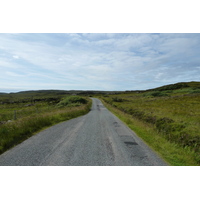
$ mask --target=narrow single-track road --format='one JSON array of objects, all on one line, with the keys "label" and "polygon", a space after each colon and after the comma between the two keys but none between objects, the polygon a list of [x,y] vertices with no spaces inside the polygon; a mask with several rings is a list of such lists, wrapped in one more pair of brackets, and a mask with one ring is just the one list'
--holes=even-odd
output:
[{"label": "narrow single-track road", "polygon": [[8,151],[1,155],[0,156],[0,165],[9,166],[89,166],[156,166],[167,165],[162,159],[137,137],[135,133],[132,131],[114,115],[104,107],[100,100],[92,97],[93,104],[90,112],[86,115],[64,122],[60,123],[45,130],[32,137]]}]

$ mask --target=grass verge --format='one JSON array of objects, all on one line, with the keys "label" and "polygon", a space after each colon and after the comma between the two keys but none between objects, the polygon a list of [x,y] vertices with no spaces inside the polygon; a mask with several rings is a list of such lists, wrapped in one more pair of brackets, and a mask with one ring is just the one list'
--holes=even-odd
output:
[{"label": "grass verge", "polygon": [[107,108],[124,122],[128,125],[127,126],[137,133],[138,136],[143,139],[143,141],[160,155],[169,165],[176,166],[197,166],[199,165],[197,160],[196,159],[196,155],[194,151],[187,147],[184,148],[175,143],[169,141],[157,133],[157,131],[153,125],[144,122],[136,118],[129,114],[123,112],[107,103],[101,99],[104,104]]}]

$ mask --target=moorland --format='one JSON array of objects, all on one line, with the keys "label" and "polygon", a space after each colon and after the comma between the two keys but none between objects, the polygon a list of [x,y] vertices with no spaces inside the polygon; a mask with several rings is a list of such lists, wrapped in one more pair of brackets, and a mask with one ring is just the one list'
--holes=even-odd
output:
[{"label": "moorland", "polygon": [[46,90],[26,91],[15,93],[0,93],[0,154],[33,135],[42,129],[60,122],[74,118],[87,113],[90,109],[92,101],[89,97],[96,97],[102,100],[105,106],[123,121],[153,149],[166,161],[171,165],[193,165],[200,165],[200,86],[200,82],[181,82],[147,90],[127,91],[89,91],[73,90],[69,91],[63,90]]},{"label": "moorland", "polygon": [[116,94],[102,95],[101,98],[108,108],[113,112],[131,128],[147,143],[163,157],[170,165],[200,165],[200,82],[184,82],[164,86],[153,89],[142,91],[128,91]]}]

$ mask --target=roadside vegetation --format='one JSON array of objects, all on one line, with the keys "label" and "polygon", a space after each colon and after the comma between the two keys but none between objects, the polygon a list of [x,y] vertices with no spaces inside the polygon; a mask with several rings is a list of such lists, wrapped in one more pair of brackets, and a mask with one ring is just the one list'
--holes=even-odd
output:
[{"label": "roadside vegetation", "polygon": [[120,118],[142,138],[147,143],[159,153],[170,165],[200,165],[200,82],[191,82],[189,83],[181,83],[165,86],[150,90],[144,91],[127,91],[122,93],[102,95],[101,98],[110,110],[116,114]]},{"label": "roadside vegetation", "polygon": [[0,154],[12,147],[20,143],[44,128],[51,126],[57,123],[71,119],[88,113],[91,107],[92,101],[87,97],[83,97],[76,95],[67,94],[63,92],[59,91],[39,91],[35,92],[27,92],[8,94],[0,94]]},{"label": "roadside vegetation", "polygon": [[0,154],[33,135],[44,128],[55,124],[88,113],[92,102],[89,96],[95,96],[101,99],[108,109],[109,109],[123,121],[133,130],[150,146],[164,158],[170,165],[179,166],[188,166],[200,165],[200,82],[190,82],[186,83],[178,83],[144,91],[128,91],[124,92],[104,91],[57,91],[52,90],[42,91],[30,91],[6,94],[0,93]]}]

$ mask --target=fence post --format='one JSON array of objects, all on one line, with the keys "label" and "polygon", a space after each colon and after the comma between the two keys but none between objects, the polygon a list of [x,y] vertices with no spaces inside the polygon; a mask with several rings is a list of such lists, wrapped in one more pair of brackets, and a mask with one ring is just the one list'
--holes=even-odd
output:
[{"label": "fence post", "polygon": [[16,114],[16,110],[14,110],[14,120],[18,119],[17,118]]}]

